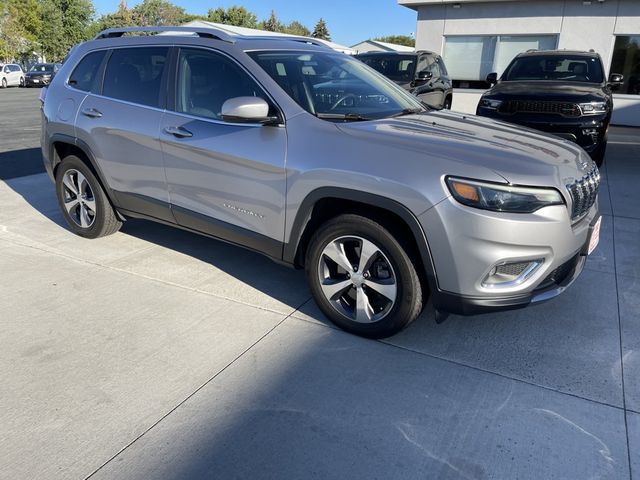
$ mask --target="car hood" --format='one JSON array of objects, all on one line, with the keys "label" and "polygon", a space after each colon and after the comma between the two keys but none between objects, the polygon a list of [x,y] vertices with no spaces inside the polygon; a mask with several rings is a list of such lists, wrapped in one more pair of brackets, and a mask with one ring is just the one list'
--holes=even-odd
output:
[{"label": "car hood", "polygon": [[535,81],[531,82],[500,82],[492,87],[485,95],[501,98],[510,97],[516,97],[520,99],[553,100],[557,99],[568,102],[577,101],[581,101],[606,100],[606,95],[601,85],[597,84],[571,83],[563,83],[552,81]]},{"label": "car hood", "polygon": [[[378,142],[397,151],[404,150],[413,154],[419,152],[423,159],[431,164],[429,171],[441,175],[465,175],[466,171],[478,173],[478,167],[484,167],[513,184],[537,186],[553,186],[560,188],[582,177],[591,166],[591,160],[584,150],[575,144],[566,140],[525,128],[486,118],[446,111],[438,111],[366,122],[338,124],[338,128],[345,133],[358,137],[370,144]],[[401,151],[397,159],[401,166]]]}]

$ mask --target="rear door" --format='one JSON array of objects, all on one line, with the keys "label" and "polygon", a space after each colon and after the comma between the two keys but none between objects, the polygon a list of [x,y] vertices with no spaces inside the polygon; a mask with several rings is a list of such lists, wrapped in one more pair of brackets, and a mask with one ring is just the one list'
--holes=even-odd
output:
[{"label": "rear door", "polygon": [[79,140],[88,145],[109,185],[114,192],[120,207],[126,210],[145,214],[167,221],[173,221],[170,210],[161,149],[158,134],[166,100],[166,69],[170,48],[166,46],[140,47],[126,47],[113,49],[106,60],[101,88],[87,94],[79,110],[76,121],[76,134]]},{"label": "rear door", "polygon": [[284,127],[224,122],[220,114],[223,102],[231,98],[245,96],[257,96],[273,103],[249,73],[234,60],[222,52],[200,48],[181,48],[177,55],[175,80],[170,110],[163,118],[160,136],[165,159],[166,173],[173,213],[178,223],[279,257],[284,227],[286,131]]}]

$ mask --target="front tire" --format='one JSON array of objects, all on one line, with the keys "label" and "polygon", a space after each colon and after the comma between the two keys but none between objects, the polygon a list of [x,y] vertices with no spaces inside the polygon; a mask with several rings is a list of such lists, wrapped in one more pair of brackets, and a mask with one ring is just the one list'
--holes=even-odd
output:
[{"label": "front tire", "polygon": [[112,234],[119,230],[122,224],[118,219],[101,185],[92,171],[80,158],[70,155],[63,160],[56,172],[56,191],[59,205],[66,221],[70,228],[75,234],[87,238],[97,238]]},{"label": "front tire", "polygon": [[20,82],[19,86],[22,88],[24,88],[25,84],[25,79],[26,78],[22,77],[20,78]]},{"label": "front tire", "polygon": [[607,145],[607,138],[601,142],[601,144],[591,153],[591,157],[599,168],[603,165],[605,157]]},{"label": "front tire", "polygon": [[385,338],[399,332],[417,318],[422,309],[422,290],[420,280],[414,266],[405,249],[389,231],[378,223],[368,218],[353,214],[345,214],[330,220],[321,226],[315,234],[307,251],[305,263],[307,279],[314,298],[322,312],[336,325],[349,332],[368,338]]},{"label": "front tire", "polygon": [[8,85],[7,82],[6,78],[3,78],[1,83],[1,87],[4,89],[6,89]]}]

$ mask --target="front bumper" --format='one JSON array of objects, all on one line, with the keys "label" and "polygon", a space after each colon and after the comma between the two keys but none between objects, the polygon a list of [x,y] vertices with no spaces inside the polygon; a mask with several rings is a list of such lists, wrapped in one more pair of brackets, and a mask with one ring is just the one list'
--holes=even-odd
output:
[{"label": "front bumper", "polygon": [[25,77],[25,86],[30,87],[39,87],[48,86],[51,80],[52,79],[47,79],[39,77],[37,78]]},{"label": "front bumper", "polygon": [[[456,314],[467,315],[520,308],[552,298],[560,294],[573,283],[582,271],[586,258],[586,247],[590,240],[594,224],[600,216],[596,203],[585,217],[573,225],[566,206],[550,206],[531,214],[508,214],[491,212],[465,207],[450,198],[421,215],[420,220],[428,239],[435,272],[436,284],[431,293],[434,307],[438,310]],[[533,274],[520,283],[496,287],[485,284],[485,280],[494,267],[504,262],[533,261],[541,259],[542,263]]]},{"label": "front bumper", "polygon": [[531,128],[540,131],[552,134],[576,143],[589,153],[595,151],[606,139],[607,130],[610,122],[610,114],[592,115],[587,115],[576,118],[566,118],[561,116],[530,113],[503,114],[495,110],[478,107],[477,115],[491,118]]}]

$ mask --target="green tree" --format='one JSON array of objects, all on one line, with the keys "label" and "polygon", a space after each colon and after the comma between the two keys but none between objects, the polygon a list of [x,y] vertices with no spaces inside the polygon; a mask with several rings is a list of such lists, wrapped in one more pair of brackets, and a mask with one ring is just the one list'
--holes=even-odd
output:
[{"label": "green tree", "polygon": [[90,26],[94,11],[92,0],[40,0],[41,27],[38,33],[38,41],[48,61],[61,61],[72,46],[88,39],[91,31]]},{"label": "green tree", "polygon": [[415,40],[413,37],[405,35],[393,35],[391,36],[378,37],[373,40],[384,42],[411,47],[415,47]]},{"label": "green tree", "polygon": [[175,5],[167,0],[143,0],[143,2],[135,6],[132,10],[133,17],[136,25],[143,26],[148,26],[179,25],[185,22],[189,18],[184,8]]},{"label": "green tree", "polygon": [[297,21],[293,21],[285,27],[284,32],[285,33],[293,35],[306,36],[310,36],[311,32],[308,28],[301,23]]},{"label": "green tree", "polygon": [[257,28],[258,26],[257,16],[243,7],[234,5],[225,10],[224,8],[220,7],[215,9],[211,9],[208,11],[207,20],[212,22],[249,28]]},{"label": "green tree", "polygon": [[285,28],[283,24],[280,22],[275,13],[272,9],[269,19],[262,22],[259,27],[263,30],[274,32],[282,32]]},{"label": "green tree", "polygon": [[311,35],[312,37],[329,41],[331,40],[331,37],[327,27],[326,23],[323,18],[320,18],[314,29],[313,33]]},{"label": "green tree", "polygon": [[113,13],[104,15],[97,19],[90,27],[91,36],[95,36],[99,32],[105,29],[132,26],[137,26],[136,21],[132,9],[129,9],[125,0],[121,0],[117,11]]},{"label": "green tree", "polygon": [[37,48],[37,36],[41,26],[40,10],[40,6],[37,0],[6,0],[0,4],[0,58],[4,61],[11,61],[30,56],[32,51]]}]

